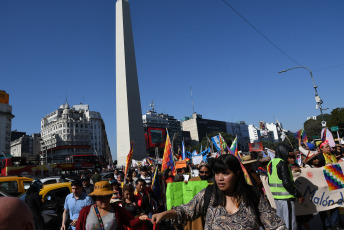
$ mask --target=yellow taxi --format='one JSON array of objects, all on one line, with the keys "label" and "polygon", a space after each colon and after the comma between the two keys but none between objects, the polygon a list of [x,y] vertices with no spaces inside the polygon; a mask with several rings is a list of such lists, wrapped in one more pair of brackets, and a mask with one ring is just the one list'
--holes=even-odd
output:
[{"label": "yellow taxi", "polygon": [[33,180],[32,178],[25,177],[11,176],[8,176],[4,177],[0,177],[0,190],[12,196],[18,196],[28,190]]},{"label": "yellow taxi", "polygon": [[49,201],[53,201],[59,203],[64,203],[64,200],[67,195],[71,193],[72,193],[71,182],[65,182],[63,183],[56,183],[52,184],[44,185],[39,194],[42,198],[43,203],[49,200]]}]

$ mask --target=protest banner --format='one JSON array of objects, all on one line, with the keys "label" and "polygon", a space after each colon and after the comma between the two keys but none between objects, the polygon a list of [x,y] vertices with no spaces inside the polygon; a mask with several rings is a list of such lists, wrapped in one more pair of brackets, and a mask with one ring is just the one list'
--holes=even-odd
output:
[{"label": "protest banner", "polygon": [[194,165],[200,164],[203,160],[203,156],[201,155],[197,156],[193,156],[192,159]]},{"label": "protest banner", "polygon": [[185,182],[176,182],[170,183],[167,185],[166,194],[166,200],[167,210],[169,210],[174,206],[178,206],[182,204],[185,204],[192,200],[193,197],[200,191],[208,186],[208,182],[206,181],[189,181],[186,185]]},{"label": "protest banner", "polygon": [[257,151],[258,152],[263,151],[263,146],[262,142],[259,142],[255,143],[249,143],[249,152]]},{"label": "protest banner", "polygon": [[183,161],[175,161],[175,168],[178,169],[182,168],[186,168],[187,166],[186,160],[181,160]]},{"label": "protest banner", "polygon": [[[304,196],[305,200],[302,204],[295,202],[296,215],[305,215],[315,213],[332,209],[336,207],[344,207],[344,176],[343,174],[344,162],[339,163],[326,166],[319,168],[302,168],[300,173],[293,173],[296,188],[300,191],[300,193]],[[261,176],[262,182],[267,195],[269,201],[272,207],[275,207],[274,200],[270,191],[267,177]]]}]

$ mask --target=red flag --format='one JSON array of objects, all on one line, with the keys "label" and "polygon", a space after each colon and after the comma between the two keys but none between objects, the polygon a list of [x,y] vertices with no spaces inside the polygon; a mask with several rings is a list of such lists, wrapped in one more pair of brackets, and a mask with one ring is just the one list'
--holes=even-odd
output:
[{"label": "red flag", "polygon": [[125,171],[125,176],[126,178],[129,169],[131,165],[133,153],[134,142],[132,141],[131,140],[131,145],[129,153],[127,157]]},{"label": "red flag", "polygon": [[172,151],[171,146],[171,144],[168,132],[167,133],[165,145],[164,153],[163,157],[161,170],[162,172],[166,170],[166,169],[170,167],[172,172],[174,171],[174,163]]}]

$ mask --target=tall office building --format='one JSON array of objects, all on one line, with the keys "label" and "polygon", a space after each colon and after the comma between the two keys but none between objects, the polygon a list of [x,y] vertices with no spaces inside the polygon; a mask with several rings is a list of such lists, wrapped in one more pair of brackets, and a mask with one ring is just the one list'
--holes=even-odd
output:
[{"label": "tall office building", "polygon": [[[157,113],[154,108],[154,104],[152,103],[151,108],[147,113],[142,116],[143,121],[143,125],[146,137],[146,144],[148,152],[151,156],[155,156],[155,148],[158,147],[161,158],[164,150],[165,138],[162,134],[165,133],[166,129],[168,130],[169,136],[173,146],[174,152],[178,152],[178,147],[181,147],[182,143],[182,137],[181,122],[169,114]],[[157,141],[158,143],[154,143]]]},{"label": "tall office building", "polygon": [[147,157],[144,136],[144,132],[142,124],[142,114],[140,98],[134,46],[131,21],[129,4],[128,0],[117,0],[116,5],[116,114],[117,144],[117,157],[118,165],[125,165],[127,156],[129,152],[131,141],[134,141],[134,146],[133,159],[140,160]]},{"label": "tall office building", "polygon": [[34,160],[36,160],[36,157],[39,156],[40,150],[40,143],[41,139],[39,133],[34,134],[30,135],[23,134],[25,135],[23,135],[18,138],[11,141],[11,155],[15,157],[25,157],[27,162]]},{"label": "tall office building", "polygon": [[189,131],[191,138],[191,145],[196,145],[201,142],[203,138],[212,133],[217,132],[217,133],[222,132],[228,133],[234,136],[238,136],[238,142],[242,144],[247,144],[249,141],[249,132],[248,127],[243,120],[236,123],[220,121],[215,120],[205,119],[199,114],[193,113],[191,117],[185,117],[182,120],[182,127],[183,131]]},{"label": "tall office building", "polygon": [[12,113],[12,106],[9,105],[9,94],[8,94],[4,91],[0,90],[0,155],[4,155],[2,154],[9,155],[10,153],[11,132],[11,124],[12,119],[14,116]]},{"label": "tall office building", "polygon": [[107,137],[103,120],[99,112],[91,111],[89,109],[89,105],[84,104],[76,105],[70,108],[67,102],[65,104],[60,106],[60,108],[45,116],[41,121],[41,141],[42,163],[59,163],[64,162],[66,157],[72,155],[91,154],[105,157],[108,160],[111,156],[109,149]]}]

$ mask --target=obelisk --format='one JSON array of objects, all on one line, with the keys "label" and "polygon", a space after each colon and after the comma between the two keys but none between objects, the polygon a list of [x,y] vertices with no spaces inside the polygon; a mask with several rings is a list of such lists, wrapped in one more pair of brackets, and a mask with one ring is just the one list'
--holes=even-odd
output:
[{"label": "obelisk", "polygon": [[146,152],[141,107],[135,54],[129,5],[128,0],[117,0],[116,5],[116,118],[117,140],[117,157],[118,165],[125,165],[127,156],[130,150],[130,145],[131,141],[134,141],[133,159],[137,160],[141,160],[147,156]]}]

